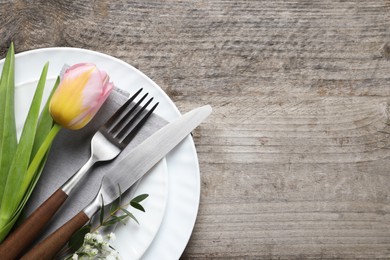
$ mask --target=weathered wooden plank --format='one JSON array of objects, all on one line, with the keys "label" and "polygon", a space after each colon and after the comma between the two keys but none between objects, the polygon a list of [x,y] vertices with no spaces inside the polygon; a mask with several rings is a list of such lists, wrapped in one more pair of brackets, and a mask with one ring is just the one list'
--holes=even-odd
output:
[{"label": "weathered wooden plank", "polygon": [[213,106],[214,112],[210,119],[194,132],[200,162],[202,189],[200,210],[194,232],[182,258],[264,259],[385,259],[390,257],[390,195],[389,104],[390,86],[390,2],[385,0],[371,1],[302,0],[248,1],[217,0],[213,1],[33,1],[0,1],[0,53],[3,57],[10,40],[14,41],[18,52],[34,48],[54,46],[71,46],[92,49],[118,57],[140,69],[160,85],[183,111],[208,102]]}]

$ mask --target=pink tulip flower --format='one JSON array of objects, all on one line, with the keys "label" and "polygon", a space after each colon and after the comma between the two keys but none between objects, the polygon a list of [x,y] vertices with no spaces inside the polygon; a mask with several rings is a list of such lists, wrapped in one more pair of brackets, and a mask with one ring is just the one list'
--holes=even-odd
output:
[{"label": "pink tulip flower", "polygon": [[57,89],[51,99],[49,110],[55,122],[66,128],[74,130],[82,128],[92,119],[105,101],[113,88],[113,83],[109,82],[109,77],[106,72],[100,70],[93,64],[85,63],[81,63],[69,67],[65,72]]}]

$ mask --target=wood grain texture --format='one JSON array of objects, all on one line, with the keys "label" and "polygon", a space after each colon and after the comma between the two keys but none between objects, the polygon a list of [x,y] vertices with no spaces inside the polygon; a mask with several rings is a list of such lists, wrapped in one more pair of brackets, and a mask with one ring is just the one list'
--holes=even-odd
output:
[{"label": "wood grain texture", "polygon": [[202,189],[199,213],[193,234],[182,259],[390,259],[390,253],[390,130],[389,123],[390,85],[390,2],[386,0],[368,1],[348,0],[344,1],[322,0],[229,1],[225,0],[205,1],[43,1],[0,1],[0,53],[3,57],[10,40],[14,41],[17,52],[41,47],[58,46],[71,46],[92,49],[117,57],[137,67],[161,86],[183,112],[207,103],[213,106],[215,112],[194,134],[200,162]]},{"label": "wood grain texture", "polygon": [[33,260],[54,259],[58,253],[67,243],[70,239],[74,233],[84,226],[90,220],[88,216],[82,211],[81,211],[49,236],[29,250],[29,251],[20,258],[20,260]]}]

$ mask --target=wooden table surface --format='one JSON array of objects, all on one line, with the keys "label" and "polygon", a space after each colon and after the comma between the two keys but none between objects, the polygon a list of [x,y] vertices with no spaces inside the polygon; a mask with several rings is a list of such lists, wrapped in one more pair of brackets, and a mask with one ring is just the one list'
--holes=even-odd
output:
[{"label": "wooden table surface", "polygon": [[196,225],[182,259],[390,259],[390,107],[390,1],[328,0],[259,0],[141,1],[45,1],[0,0],[0,54],[2,58],[12,40],[15,44],[17,52],[44,47],[67,46],[91,49],[117,57],[135,66],[155,81],[170,97],[183,112],[204,104],[210,104],[214,109],[212,116],[194,132],[201,172],[201,200]]}]

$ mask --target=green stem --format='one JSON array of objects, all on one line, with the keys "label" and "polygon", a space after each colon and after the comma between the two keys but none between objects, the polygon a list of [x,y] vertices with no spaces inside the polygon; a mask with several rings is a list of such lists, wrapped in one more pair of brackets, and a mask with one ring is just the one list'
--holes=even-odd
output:
[{"label": "green stem", "polygon": [[54,139],[62,127],[58,124],[55,123],[43,142],[30,164],[28,168],[27,173],[21,188],[22,188],[22,192],[19,194],[25,194],[29,186],[43,159],[50,147]]},{"label": "green stem", "polygon": [[121,208],[125,206],[128,204],[123,204],[125,205],[119,206],[114,211],[110,212],[109,216],[104,219],[102,223],[100,223],[93,229],[92,229],[90,233],[92,233],[96,231],[101,227],[102,227],[104,223],[105,223],[120,210],[123,209]]}]

